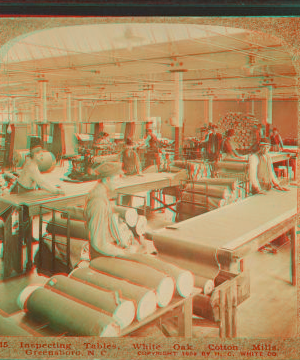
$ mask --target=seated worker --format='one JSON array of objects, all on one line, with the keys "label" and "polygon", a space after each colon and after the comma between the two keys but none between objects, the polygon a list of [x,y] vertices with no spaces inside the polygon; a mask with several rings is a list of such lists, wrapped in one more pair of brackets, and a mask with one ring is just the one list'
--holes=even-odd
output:
[{"label": "seated worker", "polygon": [[107,162],[98,166],[95,170],[99,178],[98,183],[94,189],[88,194],[85,206],[84,212],[90,239],[90,259],[101,256],[125,256],[132,253],[140,252],[144,253],[144,246],[129,245],[124,244],[113,215],[113,209],[110,200],[122,173],[122,164],[114,162]]},{"label": "seated worker", "polygon": [[53,194],[64,194],[64,192],[46,181],[42,177],[38,165],[43,159],[43,151],[42,146],[38,145],[30,149],[30,157],[26,159],[25,163],[18,178],[16,185],[12,191],[12,193],[16,193],[20,194],[37,189],[37,187],[48,191]]},{"label": "seated worker", "polygon": [[265,191],[270,190],[273,188],[279,190],[284,191],[288,191],[288,189],[280,185],[275,173],[273,167],[272,161],[268,153],[270,147],[270,143],[266,139],[262,139],[259,150],[257,154],[253,154],[249,156],[249,172],[250,184],[254,193],[265,194]]},{"label": "seated worker", "polygon": [[273,151],[274,151],[278,152],[283,150],[283,144],[282,139],[279,133],[277,128],[273,128],[272,134],[270,135],[271,149]]},{"label": "seated worker", "polygon": [[160,168],[160,157],[159,152],[160,154],[159,143],[157,137],[151,128],[147,128],[146,130],[146,134],[144,138],[144,144],[146,148],[145,153],[145,168],[147,168],[153,165],[156,165],[157,169],[158,172]]},{"label": "seated worker", "polygon": [[232,142],[232,137],[235,133],[234,129],[230,129],[226,131],[226,136],[222,143],[222,151],[225,156],[237,158],[242,158],[234,148]]},{"label": "seated worker", "polygon": [[126,140],[126,144],[125,147],[122,152],[121,155],[122,168],[125,175],[132,175],[139,174],[141,173],[141,169],[140,160],[138,155],[133,146],[134,145],[132,140],[128,137]]}]

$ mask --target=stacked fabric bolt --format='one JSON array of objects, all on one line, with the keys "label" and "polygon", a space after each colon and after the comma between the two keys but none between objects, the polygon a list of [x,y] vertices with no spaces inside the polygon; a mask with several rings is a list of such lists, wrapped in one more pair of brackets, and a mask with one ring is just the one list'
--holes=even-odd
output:
[{"label": "stacked fabric bolt", "polygon": [[224,206],[238,201],[245,195],[239,181],[235,178],[203,178],[198,181],[186,184],[182,191],[180,201],[177,205],[178,220],[181,221]]},{"label": "stacked fabric bolt", "polygon": [[150,255],[129,255],[128,258],[103,257],[95,259],[91,262],[91,268],[77,269],[71,272],[69,276],[57,275],[50,278],[44,286],[37,286],[31,285],[25,288],[19,296],[18,301],[20,308],[26,311],[31,319],[47,324],[55,331],[80,336],[119,336],[121,330],[129,326],[134,320],[141,321],[156,311],[157,307],[165,307],[172,301],[176,286],[176,296],[185,297],[191,295],[194,287],[194,275],[189,271]]},{"label": "stacked fabric bolt", "polygon": [[233,146],[238,150],[246,150],[250,148],[255,142],[256,138],[254,128],[260,123],[253,115],[249,114],[234,112],[229,112],[219,120],[218,125],[220,132],[225,133],[229,129],[234,129],[235,133],[232,138]]}]

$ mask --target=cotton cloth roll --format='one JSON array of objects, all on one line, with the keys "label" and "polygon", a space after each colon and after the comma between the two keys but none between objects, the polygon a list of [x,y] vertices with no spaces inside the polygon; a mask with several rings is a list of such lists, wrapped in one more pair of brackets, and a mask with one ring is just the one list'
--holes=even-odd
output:
[{"label": "cotton cloth roll", "polygon": [[194,203],[203,204],[201,205],[206,206],[214,208],[225,206],[226,202],[226,200],[222,198],[212,197],[196,193],[187,192],[183,192],[181,197],[181,201],[186,201]]},{"label": "cotton cloth roll", "polygon": [[91,261],[90,267],[102,272],[125,279],[139,285],[145,286],[156,291],[158,305],[161,307],[167,306],[171,302],[175,289],[175,282],[173,278],[149,266],[121,258],[101,257],[102,258],[97,258]]},{"label": "cotton cloth roll", "polygon": [[238,181],[234,177],[232,178],[204,178],[197,180],[197,183],[202,183],[210,185],[223,185],[228,186],[231,190],[235,190],[238,186]]},{"label": "cotton cloth roll", "polygon": [[20,307],[29,313],[30,316],[37,320],[47,322],[51,328],[57,331],[67,332],[72,335],[85,336],[116,337],[120,335],[120,328],[115,321],[113,317],[93,309],[69,298],[62,294],[44,287],[29,286],[22,291],[18,300]]},{"label": "cotton cloth roll", "polygon": [[145,216],[141,215],[139,215],[137,221],[137,222],[134,228],[131,228],[135,236],[138,237],[145,234],[147,230],[147,218]]},{"label": "cotton cloth roll", "polygon": [[188,184],[185,189],[185,191],[189,191],[195,193],[205,195],[222,199],[226,199],[230,196],[230,192],[228,186],[224,185],[214,185],[208,184],[210,185],[200,184]]},{"label": "cotton cloth roll", "polygon": [[203,293],[209,295],[214,289],[214,280],[217,275],[219,271],[212,265],[208,264],[200,264],[184,259],[168,256],[164,254],[160,254],[161,258],[182,268],[188,270],[194,274],[194,281],[195,287],[203,288]]},{"label": "cotton cloth roll", "polygon": [[194,275],[189,271],[181,268],[160,258],[156,256],[143,254],[133,254],[125,257],[130,260],[147,265],[165,273],[174,278],[176,282],[176,288],[177,292],[180,296],[185,297],[189,296],[192,292],[194,287]]},{"label": "cotton cloth roll", "polygon": [[123,328],[131,324],[135,317],[135,313],[136,311],[134,302],[129,300],[125,300],[121,298],[116,299],[114,292],[104,289],[97,288],[86,284],[78,280],[62,275],[55,275],[46,283],[45,287],[53,288],[76,299],[84,302],[104,311],[114,318],[121,328]]},{"label": "cotton cloth roll", "polygon": [[137,210],[133,208],[117,205],[116,204],[113,208],[114,212],[116,212],[121,218],[125,220],[128,225],[128,226],[133,227],[136,225],[138,218]]},{"label": "cotton cloth roll", "polygon": [[157,301],[155,292],[146,288],[147,287],[136,285],[125,280],[96,271],[89,268],[79,268],[72,271],[69,275],[69,277],[74,279],[78,279],[82,281],[86,284],[91,284],[98,287],[113,291],[120,291],[122,298],[127,299],[134,300],[136,304],[137,310],[136,316],[138,321],[140,321],[155,312],[157,305]]},{"label": "cotton cloth roll", "polygon": [[[89,234],[84,222],[80,221],[72,220],[70,220],[70,237],[75,238],[87,240],[89,239]],[[56,221],[55,222],[51,221],[48,223],[46,228],[49,233],[53,232],[58,235],[67,236],[67,220],[59,218],[58,218],[54,220]]]}]

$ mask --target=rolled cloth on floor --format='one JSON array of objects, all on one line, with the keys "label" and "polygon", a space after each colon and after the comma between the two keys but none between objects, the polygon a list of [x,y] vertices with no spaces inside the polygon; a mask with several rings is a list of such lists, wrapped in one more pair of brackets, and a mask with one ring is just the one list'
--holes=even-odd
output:
[{"label": "rolled cloth on floor", "polygon": [[21,327],[16,324],[11,318],[7,318],[0,315],[0,336],[32,336],[34,335],[30,333],[25,330]]},{"label": "rolled cloth on floor", "polygon": [[205,195],[207,195],[211,197],[223,198],[224,199],[229,198],[230,194],[230,192],[228,186],[224,185],[213,185],[197,184],[193,183],[187,185],[184,190],[187,191],[191,191],[189,192]]},{"label": "rolled cloth on floor", "polygon": [[139,215],[135,227],[131,228],[131,229],[136,237],[138,237],[145,234],[147,230],[147,218],[145,216],[141,215]]},{"label": "rolled cloth on floor", "polygon": [[123,328],[131,324],[135,317],[135,312],[136,310],[133,301],[125,300],[120,297],[116,298],[115,293],[111,291],[92,286],[75,279],[62,275],[56,275],[51,277],[45,285],[45,287],[53,288],[78,300],[82,301],[106,312],[113,317],[120,327]]},{"label": "rolled cloth on floor", "polygon": [[72,335],[86,336],[114,337],[120,335],[120,329],[113,317],[91,308],[73,300],[55,291],[43,287],[29,286],[21,292],[18,301],[21,308],[28,312],[31,317],[39,321],[44,321],[48,323],[51,328],[57,331],[67,332]]},{"label": "rolled cloth on floor", "polygon": [[189,296],[192,293],[194,285],[194,275],[190,271],[183,269],[156,256],[143,254],[134,254],[130,255],[127,255],[126,258],[133,261],[147,265],[165,273],[174,278],[176,282],[176,286],[177,292],[180,296],[185,297]]},{"label": "rolled cloth on floor", "polygon": [[70,278],[78,279],[82,281],[87,284],[91,284],[98,287],[113,291],[120,291],[122,297],[135,301],[137,306],[137,319],[140,321],[153,313],[156,309],[157,301],[155,292],[146,288],[146,287],[133,284],[125,280],[96,271],[89,268],[81,269],[79,268],[72,271],[69,275]]},{"label": "rolled cloth on floor", "polygon": [[[89,241],[74,238],[70,238],[70,264],[73,269],[81,260],[89,260],[90,256],[89,255]],[[68,261],[67,260],[67,237],[63,236],[55,235],[55,258],[64,262]],[[51,252],[52,250],[52,235],[46,235],[43,239],[45,244]]]},{"label": "rolled cloth on floor", "polygon": [[[87,240],[89,239],[89,234],[84,222],[80,221],[72,220],[70,220],[70,237],[75,238]],[[54,220],[56,221],[55,222],[51,221],[49,221],[46,228],[49,233],[55,232],[53,233],[60,235],[67,236],[67,220],[59,218]]]},{"label": "rolled cloth on floor", "polygon": [[214,281],[219,271],[210,264],[201,264],[194,262],[189,261],[185,259],[181,259],[163,254],[160,254],[160,257],[167,262],[172,263],[184,269],[188,270],[194,274],[195,287],[199,287],[203,289],[204,294],[209,294],[213,291],[214,287]]},{"label": "rolled cloth on floor", "polygon": [[91,260],[90,267],[105,273],[122,278],[134,283],[147,287],[156,291],[158,305],[162,307],[167,306],[171,302],[175,288],[175,282],[173,278],[149,266],[122,258],[103,257]]},{"label": "rolled cloth on floor", "polygon": [[76,206],[72,206],[74,207],[66,207],[66,212],[62,213],[62,218],[66,219],[67,217],[67,213],[69,214],[70,218],[70,219],[83,221],[85,220],[84,213],[84,209]]}]

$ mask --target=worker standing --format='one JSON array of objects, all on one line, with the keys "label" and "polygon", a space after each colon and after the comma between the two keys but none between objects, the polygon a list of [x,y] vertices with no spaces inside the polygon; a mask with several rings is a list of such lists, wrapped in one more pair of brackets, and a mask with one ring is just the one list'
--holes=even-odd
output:
[{"label": "worker standing", "polygon": [[271,150],[274,151],[278,152],[283,150],[283,142],[281,137],[279,133],[277,128],[273,128],[272,134],[270,136],[271,146]]},{"label": "worker standing", "polygon": [[159,143],[157,137],[153,132],[152,128],[147,128],[146,130],[146,134],[144,138],[144,144],[146,148],[145,153],[145,168],[147,168],[153,165],[156,165],[157,169],[158,172],[160,168],[160,157],[159,152],[160,154]]}]

